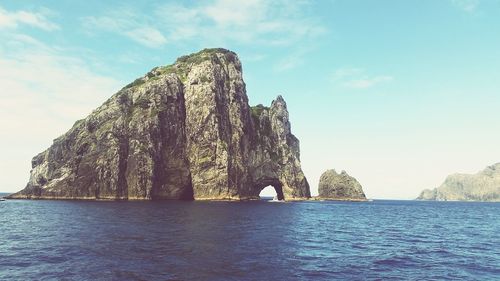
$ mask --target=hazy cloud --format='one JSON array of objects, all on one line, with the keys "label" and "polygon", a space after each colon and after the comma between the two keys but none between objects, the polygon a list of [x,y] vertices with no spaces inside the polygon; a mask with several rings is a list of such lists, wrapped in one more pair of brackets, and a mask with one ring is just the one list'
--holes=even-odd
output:
[{"label": "hazy cloud", "polygon": [[1,167],[4,172],[0,174],[0,180],[3,184],[3,189],[12,191],[21,189],[27,180],[31,157],[49,146],[53,139],[68,130],[76,120],[83,118],[103,102],[112,94],[118,90],[121,83],[112,78],[98,74],[89,65],[89,57],[82,59],[67,55],[68,51],[63,48],[46,44],[28,35],[16,32],[1,32],[0,38],[0,126],[2,133],[0,152],[2,156]]},{"label": "hazy cloud", "polygon": [[[71,122],[84,116],[118,89],[119,82],[114,79],[96,74],[90,69],[86,62],[80,59],[64,55],[61,49],[46,45],[29,36],[20,34],[8,38],[2,37],[4,42],[0,44],[0,93],[0,126],[6,136],[15,136],[19,138],[21,134],[25,137],[43,137],[51,138],[68,128]],[[48,124],[59,124],[57,132],[47,127]],[[32,129],[20,132],[19,129],[24,127]],[[16,46],[16,49],[5,47]]]},{"label": "hazy cloud", "polygon": [[384,82],[388,82],[393,80],[393,76],[375,76],[375,77],[356,79],[348,81],[345,82],[344,85],[349,88],[359,89],[363,89],[372,87],[376,85]]},{"label": "hazy cloud", "polygon": [[[269,1],[255,0],[241,1],[217,0],[194,5],[166,4],[157,9],[157,19],[169,33],[168,37],[177,40],[187,40],[195,37],[209,43],[216,41],[233,41],[239,43],[249,43],[269,45],[286,45],[322,34],[327,30],[315,18],[306,16],[303,12],[309,4],[304,1]],[[166,13],[170,17],[163,17]]]},{"label": "hazy cloud", "polygon": [[477,8],[480,4],[480,0],[451,0],[451,3],[458,8],[466,12],[467,12],[471,13],[476,11]]},{"label": "hazy cloud", "polygon": [[340,68],[342,69],[337,69],[334,73],[332,78],[333,78],[334,81],[342,80],[347,77],[351,77],[353,76],[362,74],[364,71],[364,69],[356,68]]},{"label": "hazy cloud", "polygon": [[311,48],[300,48],[292,52],[284,57],[280,60],[278,62],[275,66],[274,69],[279,72],[284,71],[286,71],[297,67],[303,64],[306,56],[311,50]]},{"label": "hazy cloud", "polygon": [[126,7],[101,15],[82,18],[83,25],[90,34],[100,31],[114,32],[128,37],[148,47],[158,47],[168,43],[183,43],[187,42],[205,46],[210,45],[225,45],[229,43],[265,45],[270,46],[286,46],[312,38],[324,33],[326,29],[320,24],[316,18],[304,16],[302,10],[309,5],[304,1],[270,1],[254,0],[240,1],[217,0],[186,4],[172,3],[156,6],[152,14],[142,14]]},{"label": "hazy cloud", "polygon": [[83,25],[89,33],[93,33],[96,29],[98,30],[117,33],[127,37],[145,46],[155,48],[160,47],[167,43],[167,40],[163,34],[157,29],[141,21],[138,15],[129,11],[123,10],[106,16],[96,17],[91,16],[82,18]]},{"label": "hazy cloud", "polygon": [[0,29],[4,29],[9,28],[13,29],[17,28],[21,25],[25,25],[41,29],[48,31],[59,29],[58,25],[48,20],[46,17],[48,10],[44,8],[43,12],[34,12],[19,10],[21,11],[8,11],[1,7],[0,8]]},{"label": "hazy cloud", "polygon": [[163,45],[168,42],[164,36],[163,36],[161,32],[154,28],[148,27],[139,27],[141,28],[136,28],[130,31],[125,32],[126,35],[132,39],[146,46],[151,47],[158,47]]},{"label": "hazy cloud", "polygon": [[355,89],[363,89],[370,88],[379,84],[392,81],[395,79],[389,75],[371,75],[367,74],[367,71],[361,68],[340,68],[335,71],[332,76],[332,80],[334,83],[342,85],[344,87]]}]

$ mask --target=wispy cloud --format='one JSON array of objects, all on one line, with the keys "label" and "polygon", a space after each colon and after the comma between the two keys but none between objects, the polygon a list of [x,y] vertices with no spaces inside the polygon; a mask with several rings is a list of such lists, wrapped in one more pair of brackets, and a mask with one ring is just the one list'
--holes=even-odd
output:
[{"label": "wispy cloud", "polygon": [[290,1],[284,0],[274,1],[252,0],[243,1],[215,0],[211,1],[195,2],[195,4],[180,3],[159,5],[154,8],[155,12],[148,14],[141,14],[130,8],[124,7],[101,15],[82,18],[83,25],[89,33],[95,33],[101,31],[113,32],[126,36],[135,41],[149,47],[159,47],[169,43],[187,43],[205,46],[227,45],[232,43],[241,44],[253,44],[261,46],[289,46],[295,43],[304,41],[324,33],[326,30],[315,17],[307,16],[303,12],[308,5],[307,1]]},{"label": "wispy cloud", "polygon": [[340,68],[335,71],[332,76],[332,80],[334,83],[342,85],[343,87],[355,89],[365,89],[370,88],[382,83],[393,81],[395,77],[388,75],[371,75],[367,74],[367,71],[361,68]]},{"label": "wispy cloud", "polygon": [[87,56],[83,60],[68,54],[71,52],[64,48],[46,44],[28,35],[15,31],[0,32],[0,126],[2,133],[0,152],[1,157],[0,168],[4,172],[0,174],[0,182],[4,183],[4,189],[15,191],[22,187],[26,179],[31,157],[46,148],[51,143],[53,138],[63,133],[77,120],[85,116],[117,90],[121,83],[105,75],[96,74],[95,68],[90,66],[92,59]]},{"label": "wispy cloud", "polygon": [[333,80],[336,81],[343,80],[343,79],[358,75],[363,74],[364,70],[365,69],[355,68],[340,68],[335,71],[332,77]]},{"label": "wispy cloud", "polygon": [[451,3],[456,7],[466,12],[471,13],[475,12],[477,8],[480,4],[480,0],[451,0]]},{"label": "wispy cloud", "polygon": [[301,47],[280,59],[277,63],[274,68],[274,70],[280,72],[290,70],[295,68],[303,64],[306,56],[312,49],[308,47]]},{"label": "wispy cloud", "polygon": [[[230,41],[240,43],[250,43],[268,45],[288,45],[323,33],[327,30],[319,23],[317,18],[310,16],[303,12],[308,8],[308,3],[304,1],[271,1],[255,0],[241,1],[217,0],[195,5],[189,5],[170,4],[161,6],[157,11],[156,16],[169,33],[168,37],[174,40],[183,40],[195,37],[209,43],[215,41]],[[164,18],[165,14],[172,15]]]},{"label": "wispy cloud", "polygon": [[156,28],[144,22],[141,22],[140,16],[128,10],[121,10],[118,12],[114,12],[108,15],[97,17],[91,16],[82,18],[83,25],[89,33],[97,30],[117,33],[127,37],[147,47],[157,48],[162,46],[167,43],[167,40],[163,34]]},{"label": "wispy cloud", "polygon": [[125,32],[126,35],[132,39],[146,46],[151,47],[158,47],[163,45],[167,43],[166,39],[161,32],[154,28],[150,27],[139,27],[141,28],[136,28],[132,30]]},{"label": "wispy cloud", "polygon": [[19,11],[8,11],[1,7],[0,8],[0,29],[13,29],[17,28],[21,25],[25,25],[37,28],[48,31],[56,30],[60,28],[58,25],[48,20],[47,17],[48,10],[44,9],[38,12],[33,12],[21,10]]},{"label": "wispy cloud", "polygon": [[356,79],[345,82],[345,86],[349,88],[360,89],[364,89],[372,87],[376,85],[384,82],[388,82],[393,80],[393,76],[375,76],[375,77]]},{"label": "wispy cloud", "polygon": [[[2,36],[3,43],[0,43],[0,92],[0,126],[6,136],[27,137],[42,137],[51,138],[65,130],[74,121],[84,116],[118,89],[119,83],[112,78],[96,74],[89,67],[86,61],[70,56],[64,55],[63,51],[46,45],[27,35],[17,35],[8,37]],[[31,129],[19,133],[19,129],[23,127]],[[17,49],[8,48],[15,45]]]}]

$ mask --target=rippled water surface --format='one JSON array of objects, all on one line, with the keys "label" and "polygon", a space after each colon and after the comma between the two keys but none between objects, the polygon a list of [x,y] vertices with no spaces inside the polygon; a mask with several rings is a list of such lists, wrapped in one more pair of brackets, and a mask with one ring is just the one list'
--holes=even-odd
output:
[{"label": "rippled water surface", "polygon": [[378,201],[362,203],[327,202],[292,202],[288,203],[252,202],[106,202],[9,200],[0,202],[0,280],[381,280],[500,280],[500,203],[419,202],[407,201]]}]

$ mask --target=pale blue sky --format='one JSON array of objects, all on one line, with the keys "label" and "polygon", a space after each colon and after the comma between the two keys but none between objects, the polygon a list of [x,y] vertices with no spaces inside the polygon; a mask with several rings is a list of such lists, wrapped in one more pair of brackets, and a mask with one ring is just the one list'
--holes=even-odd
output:
[{"label": "pale blue sky", "polygon": [[301,141],[301,155],[303,167],[315,195],[320,174],[327,169],[345,170],[360,181],[368,197],[377,198],[410,199],[416,197],[421,189],[439,186],[448,174],[455,172],[475,172],[500,160],[500,0],[354,1],[261,1],[257,0],[235,1],[212,0],[176,2],[160,1],[71,1],[1,1],[0,11],[0,191],[18,191],[28,180],[31,158],[51,144],[52,140],[70,128],[74,121],[83,117],[123,86],[156,66],[170,64],[178,57],[208,47],[223,47],[237,52],[242,62],[250,104],[269,104],[276,95],[282,94],[288,103],[293,131]]}]

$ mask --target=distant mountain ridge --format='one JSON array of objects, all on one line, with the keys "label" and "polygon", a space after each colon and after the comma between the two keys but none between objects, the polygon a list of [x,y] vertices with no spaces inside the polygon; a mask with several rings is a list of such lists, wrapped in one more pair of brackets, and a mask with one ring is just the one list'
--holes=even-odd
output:
[{"label": "distant mountain ridge", "polygon": [[442,185],[433,189],[426,189],[422,191],[417,200],[455,201],[477,201],[500,202],[500,163],[497,163],[475,174],[459,174],[459,173],[448,176]]}]

